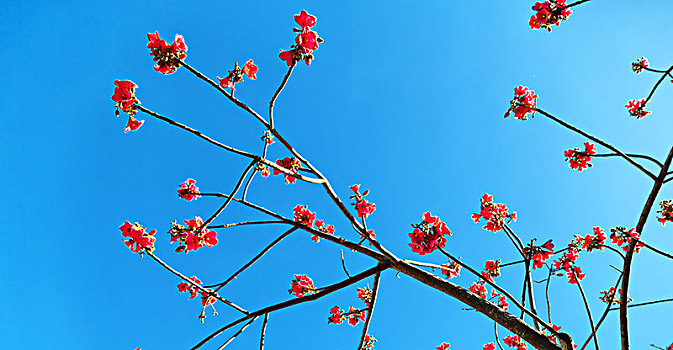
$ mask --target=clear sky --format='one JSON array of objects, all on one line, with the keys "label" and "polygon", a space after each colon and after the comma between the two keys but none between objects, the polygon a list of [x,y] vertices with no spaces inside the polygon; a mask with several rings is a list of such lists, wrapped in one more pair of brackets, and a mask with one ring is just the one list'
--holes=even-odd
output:
[{"label": "clear sky", "polygon": [[[171,42],[175,33],[183,34],[189,49],[186,61],[212,78],[225,75],[234,63],[253,59],[259,67],[258,80],[240,83],[235,95],[263,114],[287,67],[277,53],[293,44],[293,15],[304,8],[318,17],[317,31],[324,39],[310,68],[300,63],[276,106],[277,128],[330,179],[340,196],[349,196],[348,186],[360,182],[378,208],[368,221],[382,243],[402,258],[422,259],[408,247],[410,226],[427,210],[441,217],[454,233],[446,249],[479,269],[487,259],[515,260],[517,256],[504,235],[485,231],[469,219],[486,191],[520,214],[513,228],[524,238],[552,239],[560,247],[576,234],[589,234],[592,227],[634,226],[652,183],[623,159],[596,159],[594,167],[580,174],[564,163],[563,151],[587,141],[541,117],[525,122],[503,117],[516,85],[527,84],[539,94],[538,106],[629,152],[664,158],[670,146],[671,83],[664,84],[647,107],[654,113],[641,121],[627,116],[626,100],[645,97],[659,76],[631,72],[631,61],[646,55],[653,68],[667,68],[671,63],[672,2],[592,1],[576,8],[570,19],[550,33],[528,29],[533,1],[108,1],[0,1],[1,91],[0,176],[8,184],[0,201],[5,249],[0,258],[0,331],[5,349],[185,349],[239,315],[221,304],[216,315],[199,324],[200,303],[176,291],[179,280],[148,258],[132,254],[122,243],[118,227],[127,219],[157,230],[156,254],[184,273],[212,284],[225,278],[283,231],[281,226],[219,230],[219,245],[186,255],[173,253],[166,233],[172,221],[210,215],[221,203],[205,197],[190,203],[176,197],[177,184],[192,176],[203,191],[229,191],[246,162],[147,115],[142,129],[124,135],[125,115],[115,118],[112,96],[114,79],[133,79],[142,105],[193,126],[230,145],[253,151],[259,149],[262,126],[183,68],[168,77],[153,70],[145,33],[156,31]],[[493,340],[493,322],[474,311],[462,311],[460,303],[409,278],[385,272],[370,332],[380,340],[376,349],[432,349],[445,340],[455,349],[476,349]],[[344,279],[338,246],[325,241],[315,244],[306,233],[296,231],[253,268],[222,290],[222,295],[251,310],[285,300],[293,273],[308,274],[319,287]],[[355,289],[365,282],[325,298],[271,315],[266,339],[267,349],[299,348],[354,349],[362,326],[326,325],[330,307],[358,305]],[[254,180],[249,199],[290,217],[295,204],[306,204],[347,239],[357,238],[318,185],[285,185],[279,176]],[[670,260],[642,252],[635,260],[631,297],[640,302],[671,296]],[[582,343],[589,328],[578,290],[561,277],[551,281],[553,320]],[[672,304],[631,310],[632,345],[637,349],[669,344]],[[616,254],[599,252],[580,257],[587,276],[584,283],[594,314],[603,310],[598,293],[613,284],[618,274],[607,264],[622,265]],[[672,228],[659,226],[652,215],[642,237],[662,249],[673,250]],[[618,347],[617,313],[611,313],[599,334],[603,349]],[[231,345],[231,350],[257,347],[261,322],[257,322]],[[243,208],[232,205],[215,223],[222,224],[261,217]],[[514,292],[520,289],[521,267],[509,267],[499,282]],[[350,273],[369,268],[374,262],[346,251],[345,258]],[[276,143],[268,156],[273,160],[289,155]],[[474,279],[465,273],[453,281],[467,288]],[[445,258],[435,252],[422,260],[444,264]],[[544,311],[543,289],[539,285],[538,306]],[[665,187],[660,199],[671,198],[671,188]],[[534,279],[547,277],[537,270]],[[228,335],[210,345],[219,346]]]}]

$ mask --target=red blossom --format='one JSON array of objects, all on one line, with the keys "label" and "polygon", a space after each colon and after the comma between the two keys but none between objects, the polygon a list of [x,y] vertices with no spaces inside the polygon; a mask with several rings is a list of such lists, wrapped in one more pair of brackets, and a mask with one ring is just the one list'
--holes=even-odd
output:
[{"label": "red blossom", "polygon": [[[315,222],[315,226],[319,231],[332,235],[334,234],[335,230],[333,225],[325,225],[324,221],[322,220],[316,220]],[[317,244],[320,240],[320,237],[316,235],[312,236],[312,238]]]},{"label": "red blossom", "polygon": [[348,318],[348,323],[353,326],[356,326],[360,321],[364,322],[366,314],[364,310],[357,309],[351,306],[349,307]]},{"label": "red blossom", "polygon": [[651,113],[650,111],[645,111],[644,108],[646,107],[647,99],[643,98],[639,100],[629,100],[625,106],[629,112],[630,115],[636,117],[637,119],[641,119],[645,117]]},{"label": "red blossom", "polygon": [[422,222],[416,225],[411,225],[415,229],[409,235],[411,242],[409,245],[411,247],[412,251],[422,255],[430,253],[439,248],[443,247],[446,241],[445,235],[452,235],[452,232],[448,228],[444,222],[442,222],[438,216],[432,216],[430,212],[427,212],[422,215]]},{"label": "red blossom", "polygon": [[366,334],[364,339],[363,350],[373,350],[374,348],[374,343],[378,341],[376,338],[369,334]]},{"label": "red blossom", "polygon": [[366,305],[368,307],[370,307],[373,296],[373,292],[367,287],[365,288],[358,288],[357,290],[358,298],[363,301]]},{"label": "red blossom", "polygon": [[307,206],[298,205],[293,209],[294,213],[294,221],[300,224],[305,225],[309,227],[313,227],[314,221],[317,214],[308,210]]},{"label": "red blossom", "polygon": [[171,238],[171,243],[177,241],[180,245],[174,250],[177,252],[182,252],[197,251],[198,249],[206,246],[211,247],[218,244],[217,233],[203,226],[203,221],[201,217],[195,215],[195,219],[189,220],[184,220],[184,222],[187,226],[177,224],[176,222],[173,222],[169,231]]},{"label": "red blossom", "polygon": [[135,89],[139,87],[131,81],[127,80],[114,80],[115,89],[111,99],[116,102],[115,105],[116,109],[115,114],[117,117],[119,114],[119,109],[131,116],[136,115],[136,106],[140,104],[140,102],[135,95]]},{"label": "red blossom", "polygon": [[294,15],[295,22],[302,28],[315,26],[317,21],[315,16],[308,14],[306,10],[302,10],[300,14]]},{"label": "red blossom", "polygon": [[495,350],[495,344],[493,343],[489,343],[484,345],[482,350]]},{"label": "red blossom", "polygon": [[566,0],[548,0],[544,2],[536,2],[532,9],[537,13],[531,16],[529,23],[530,28],[535,30],[544,28],[550,31],[553,25],[559,26],[561,21],[567,20],[572,13],[572,10],[566,6]]},{"label": "red blossom", "polygon": [[483,229],[494,232],[501,230],[506,221],[509,223],[517,219],[517,213],[515,212],[509,213],[509,210],[505,204],[493,202],[493,197],[485,193],[481,199],[481,206],[480,213],[473,213],[472,218],[476,224],[483,218],[487,222]]},{"label": "red blossom", "polygon": [[579,266],[574,266],[570,268],[572,269],[565,270],[568,277],[569,283],[573,284],[577,284],[579,280],[580,282],[585,276],[584,272],[583,274]]},{"label": "red blossom", "polygon": [[291,288],[288,292],[295,295],[297,297],[302,297],[307,294],[313,294],[318,291],[314,286],[312,280],[308,276],[304,275],[294,275],[294,279],[291,283]]},{"label": "red blossom", "polygon": [[604,251],[604,247],[607,237],[604,231],[600,227],[596,226],[597,227],[593,227],[594,235],[589,234],[584,237],[577,235],[575,236],[576,240],[582,244],[582,249],[590,253],[594,248],[599,250]]},{"label": "red blossom", "polygon": [[124,224],[119,227],[123,237],[128,237],[128,239],[123,241],[132,252],[136,253],[146,251],[151,252],[155,250],[154,244],[156,240],[155,234],[157,230],[153,230],[149,232],[138,223],[132,224],[127,220]]},{"label": "red blossom", "polygon": [[520,336],[516,335],[510,335],[512,336],[508,336],[503,339],[506,345],[517,348],[517,350],[525,350],[527,349],[527,345],[521,340]]},{"label": "red blossom", "polygon": [[360,184],[356,184],[349,187],[354,193],[354,195],[351,195],[350,198],[355,200],[355,203],[351,203],[352,206],[353,204],[360,218],[366,218],[373,213],[376,209],[376,205],[367,201],[367,200],[363,198],[369,194],[369,190],[364,191],[362,194],[359,192]]},{"label": "red blossom", "polygon": [[[198,289],[197,287],[191,284],[185,282],[181,282],[177,287],[179,292],[189,292],[190,296],[190,300],[194,298],[199,294]],[[188,278],[195,283],[200,285],[202,282],[195,276]]]},{"label": "red blossom", "polygon": [[[628,247],[632,239],[639,239],[640,235],[635,228],[631,228],[628,232],[626,227],[617,227],[612,229],[611,230],[611,242],[621,247],[623,251],[628,251]],[[635,247],[634,253],[638,253],[641,247],[644,246],[642,243],[638,242]]]},{"label": "red blossom", "polygon": [[469,291],[484,299],[487,299],[488,295],[488,291],[486,287],[484,286],[483,282],[475,282],[469,287]]},{"label": "red blossom", "polygon": [[504,311],[508,311],[508,308],[509,304],[505,296],[500,296],[498,299],[498,306],[504,310]]},{"label": "red blossom", "polygon": [[510,107],[506,113],[504,118],[507,118],[511,112],[515,112],[514,113],[515,118],[522,120],[527,120],[529,115],[531,118],[534,117],[536,109],[536,104],[538,96],[535,93],[535,91],[531,90],[527,87],[520,85],[514,89],[514,97],[510,103]]},{"label": "red blossom", "polygon": [[632,63],[632,70],[637,74],[641,73],[644,69],[649,67],[649,63],[647,58],[643,57],[640,58],[636,60],[638,61]]},{"label": "red blossom", "polygon": [[441,265],[442,267],[441,272],[445,275],[447,279],[450,279],[459,276],[461,268],[461,264],[460,266],[456,261],[452,261],[448,263]]},{"label": "red blossom", "polygon": [[126,127],[125,126],[124,133],[131,131],[133,131],[138,130],[144,123],[146,121],[142,120],[139,121],[134,118],[135,117],[129,116]]},{"label": "red blossom", "polygon": [[245,75],[249,77],[250,79],[255,80],[258,67],[254,64],[252,58],[246,62],[246,63],[242,68],[238,66],[238,62],[235,62],[235,66],[233,70],[228,70],[228,75],[224,78],[217,77],[220,86],[224,89],[228,88],[232,90],[232,93],[235,89],[234,83],[235,84],[243,81],[243,76]]},{"label": "red blossom", "polygon": [[177,190],[179,197],[184,199],[188,201],[194,200],[200,197],[199,188],[195,184],[196,180],[190,178],[186,180],[186,181],[179,185],[179,189]]},{"label": "red blossom", "polygon": [[528,246],[524,248],[524,253],[527,257],[533,261],[533,269],[540,268],[544,266],[544,262],[550,258],[553,253],[554,246],[551,239],[540,246],[534,246],[531,241]]},{"label": "red blossom", "polygon": [[587,141],[584,143],[585,149],[582,153],[579,148],[569,149],[564,152],[567,161],[569,161],[569,166],[573,169],[575,169],[581,172],[586,169],[594,165],[589,162],[593,159],[591,156],[596,154],[597,152],[595,145]]},{"label": "red blossom", "polygon": [[330,315],[331,314],[328,318],[328,324],[332,323],[335,324],[341,324],[343,321],[343,310],[341,310],[338,306],[334,306],[330,311]]},{"label": "red blossom", "polygon": [[279,58],[287,63],[288,66],[292,66],[297,61],[304,60],[307,65],[310,65],[312,60],[314,59],[313,52],[318,49],[319,43],[323,42],[316,32],[310,29],[316,24],[316,17],[309,14],[304,10],[299,14],[294,16],[295,21],[301,27],[292,29],[298,33],[295,39],[295,44],[291,46],[291,49],[287,51],[281,49]]},{"label": "red blossom", "polygon": [[673,201],[671,200],[665,200],[660,202],[661,210],[656,211],[662,215],[662,217],[657,219],[660,221],[664,227],[666,222],[673,222]]},{"label": "red blossom", "polygon": [[160,38],[158,32],[147,34],[149,42],[147,46],[150,50],[150,53],[156,63],[154,67],[155,70],[164,74],[171,74],[175,72],[179,66],[179,62],[185,58],[186,56],[187,47],[184,41],[184,37],[176,33],[174,41],[171,45],[168,45],[166,41]]},{"label": "red blossom", "polygon": [[[295,157],[291,158],[287,157],[283,159],[278,159],[275,163],[280,166],[289,170],[293,173],[297,173],[297,170],[301,168],[301,164],[299,160]],[[286,174],[279,170],[274,168],[274,175],[277,175],[283,173],[285,178],[285,184],[296,183],[296,177]]]},{"label": "red blossom", "polygon": [[450,350],[450,344],[445,342],[442,343],[435,349],[440,350]]}]

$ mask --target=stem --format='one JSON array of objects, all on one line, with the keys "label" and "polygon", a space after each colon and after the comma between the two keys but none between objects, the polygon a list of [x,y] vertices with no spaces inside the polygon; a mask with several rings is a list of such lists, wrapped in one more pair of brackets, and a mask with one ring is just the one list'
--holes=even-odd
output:
[{"label": "stem", "polygon": [[651,98],[658,87],[663,81],[666,77],[673,70],[673,66],[671,66],[661,77],[656,83],[653,88],[649,94],[646,99],[645,104],[650,101]]},{"label": "stem", "polygon": [[[673,156],[673,147],[672,147],[656,180],[645,204],[636,227],[636,231],[640,233],[642,238],[642,231],[652,207],[661,188],[667,172],[668,172]],[[629,286],[631,271],[631,265],[637,240],[631,240],[624,260],[622,287],[622,295],[629,295]],[[628,318],[628,312],[627,303],[620,304],[620,329],[622,350],[629,350],[630,346],[629,341]]]},{"label": "stem", "polygon": [[[596,337],[596,334],[603,321],[606,317],[610,309],[610,307],[614,299],[614,295],[609,299],[606,307],[601,317],[590,335],[584,343],[580,350],[584,350],[593,337]],[[620,275],[614,287],[616,292],[618,286],[621,281],[623,274],[620,273]]]},{"label": "stem", "polygon": [[363,328],[361,339],[359,345],[357,349],[362,350],[369,327],[370,322],[372,317],[380,283],[380,272],[375,275],[374,279],[374,283],[372,289],[372,297],[371,302],[369,307],[369,311],[366,317]]},{"label": "stem", "polygon": [[222,345],[220,347],[219,346],[217,350],[220,350],[227,346],[229,344],[239,335],[251,324],[260,316],[257,316],[253,318],[240,329],[230,338]]},{"label": "stem", "polygon": [[[577,276],[575,269],[572,267],[570,268],[573,274],[575,280],[580,292],[586,309],[592,332],[595,328],[592,314],[584,291],[581,285],[581,283]],[[597,337],[594,337],[594,341],[595,347],[596,350],[599,350],[599,346],[598,342]]]},{"label": "stem", "polygon": [[267,221],[257,221],[241,222],[228,224],[220,225],[212,225],[207,228],[211,229],[227,228],[230,227],[248,225],[272,224],[281,223],[285,223],[284,221],[276,220],[271,220]]},{"label": "stem", "polygon": [[[669,298],[671,299],[663,299],[654,301],[639,303],[635,304],[631,304],[627,306],[629,308],[654,304],[669,302],[673,301],[673,298]],[[619,310],[619,308],[612,308],[608,311],[612,311]]]},{"label": "stem", "polygon": [[[628,156],[632,158],[639,158],[648,160],[656,164],[660,167],[663,167],[662,163],[652,157],[646,155],[634,154],[625,154]],[[610,157],[617,156],[621,157],[622,156],[616,153],[611,153],[609,154],[601,154],[589,155],[587,156],[594,157]]]},{"label": "stem", "polygon": [[[530,308],[533,313],[537,315],[537,313],[535,301],[533,292],[532,277],[530,266],[530,259],[526,265],[526,278],[528,281],[528,292],[530,303]],[[534,324],[536,329],[540,330],[540,326],[536,320],[534,320]]]},{"label": "stem", "polygon": [[343,249],[340,250],[341,254],[341,260],[343,269],[346,275],[350,278],[351,276],[348,272],[346,268],[345,263],[343,251]]},{"label": "stem", "polygon": [[653,251],[654,252],[659,254],[670,259],[673,259],[673,255],[670,254],[660,250],[652,246],[647,244],[639,239],[636,239],[638,242],[647,248]]},{"label": "stem", "polygon": [[266,328],[269,315],[270,314],[266,313],[264,319],[261,332],[260,341],[260,350],[263,350],[264,348],[264,340]]},{"label": "stem", "polygon": [[198,230],[199,232],[202,230],[223,212],[231,201],[240,188],[244,179],[254,165],[256,161],[252,160],[245,169],[234,187],[234,188],[229,196],[216,212],[211,215],[201,226]]},{"label": "stem", "polygon": [[270,122],[269,129],[274,129],[274,125],[273,110],[275,102],[277,98],[285,86],[297,62],[293,60],[292,63],[288,69],[288,71],[284,77],[280,85],[274,94],[269,104],[269,118]]}]

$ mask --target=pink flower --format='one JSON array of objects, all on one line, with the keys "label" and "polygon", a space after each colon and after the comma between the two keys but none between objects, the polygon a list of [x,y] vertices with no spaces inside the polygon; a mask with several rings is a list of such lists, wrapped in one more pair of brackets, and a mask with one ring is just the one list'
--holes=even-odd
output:
[{"label": "pink flower", "polygon": [[246,63],[243,68],[243,73],[251,79],[254,80],[256,79],[256,74],[258,70],[257,66],[253,64],[253,60],[249,59]]},{"label": "pink flower", "polygon": [[493,202],[493,197],[488,194],[484,194],[481,199],[480,213],[473,213],[471,217],[477,224],[482,217],[487,222],[483,229],[494,232],[501,230],[506,221],[508,223],[517,219],[516,212],[509,213],[509,210],[505,204]]},{"label": "pink flower", "polygon": [[243,67],[244,68],[239,67],[237,62],[235,62],[235,66],[233,70],[228,70],[228,74],[225,78],[215,77],[219,80],[219,85],[224,89],[228,88],[232,90],[232,93],[235,89],[235,84],[243,81],[243,76],[245,75],[254,80],[256,79],[256,74],[259,68],[254,64],[252,59],[249,59]]},{"label": "pink flower", "polygon": [[316,17],[309,14],[304,10],[302,10],[300,14],[296,15],[294,15],[294,18],[296,22],[299,26],[303,28],[308,27],[312,27],[316,25]]},{"label": "pink flower", "polygon": [[129,120],[128,118],[127,124],[124,130],[124,134],[130,131],[134,131],[138,129],[143,125],[145,121],[143,120],[137,121],[139,120],[137,120],[131,116],[129,116]]},{"label": "pink flower", "polygon": [[[190,294],[190,299],[191,299],[195,298],[198,294],[198,289],[195,285],[189,284],[185,282],[181,282],[177,287],[179,292],[189,292]],[[195,283],[200,285],[202,282],[195,276],[188,278]]]},{"label": "pink flower", "polygon": [[644,109],[646,105],[647,102],[645,98],[644,98],[640,100],[629,100],[625,106],[629,112],[631,116],[633,116],[637,118],[637,119],[641,119],[645,117],[651,113],[650,111],[645,111]]},{"label": "pink flower", "polygon": [[649,67],[649,63],[647,58],[643,57],[640,58],[636,60],[638,61],[632,63],[632,70],[637,74],[641,73],[643,70]]},{"label": "pink flower", "polygon": [[136,105],[140,104],[140,101],[134,96],[135,89],[139,87],[131,81],[127,80],[114,80],[115,88],[113,95],[111,99],[116,102],[115,105],[116,109],[115,114],[117,117],[119,114],[119,109],[131,116],[136,115]]},{"label": "pink flower", "polygon": [[175,251],[188,253],[190,251],[197,251],[198,249],[206,246],[211,247],[218,244],[217,233],[203,226],[203,221],[201,217],[196,216],[195,219],[189,220],[184,220],[184,222],[187,226],[180,225],[175,222],[172,223],[169,233],[171,236],[171,242],[178,242],[179,244]]},{"label": "pink flower", "polygon": [[186,180],[186,181],[179,185],[181,187],[177,191],[180,199],[182,198],[188,201],[194,200],[200,197],[199,188],[195,186],[195,180],[190,178]]},{"label": "pink flower", "polygon": [[314,221],[317,214],[308,210],[307,206],[298,205],[293,209],[294,213],[294,221],[300,224],[305,225],[309,227],[313,227]]},{"label": "pink flower", "polygon": [[544,28],[550,31],[553,25],[559,26],[561,21],[567,20],[572,13],[571,9],[566,7],[566,0],[549,1],[549,0],[542,3],[538,1],[533,7],[533,10],[538,12],[530,18],[529,23],[530,28],[535,30]]},{"label": "pink flower", "polygon": [[279,58],[287,63],[288,66],[292,66],[296,62],[303,59],[307,65],[310,65],[313,58],[314,60],[313,51],[318,49],[319,43],[323,41],[316,32],[309,29],[316,25],[316,18],[304,10],[299,14],[294,16],[295,20],[300,27],[299,29],[295,28],[294,31],[298,33],[295,39],[296,44],[291,46],[291,49],[287,51],[281,50]]},{"label": "pink flower", "polygon": [[444,222],[442,222],[438,216],[432,216],[429,211],[422,215],[423,221],[416,225],[411,225],[414,229],[409,235],[411,242],[409,245],[411,247],[412,251],[422,255],[433,252],[439,248],[443,247],[446,241],[445,235],[452,235],[452,232],[448,228]]},{"label": "pink flower", "polygon": [[351,195],[350,198],[355,200],[355,203],[350,204],[354,205],[359,217],[366,218],[373,213],[376,209],[376,205],[367,201],[367,200],[363,198],[369,194],[369,190],[366,190],[364,193],[360,194],[359,189],[361,184],[356,184],[358,185],[353,185],[349,187],[354,193],[354,195]]},{"label": "pink flower", "polygon": [[483,299],[487,299],[488,295],[488,292],[486,287],[482,283],[478,282],[474,282],[469,288],[469,291],[475,294]]},{"label": "pink flower", "polygon": [[517,348],[517,350],[525,350],[527,349],[527,345],[521,340],[520,336],[516,335],[513,335],[506,337],[503,339],[506,345]]}]

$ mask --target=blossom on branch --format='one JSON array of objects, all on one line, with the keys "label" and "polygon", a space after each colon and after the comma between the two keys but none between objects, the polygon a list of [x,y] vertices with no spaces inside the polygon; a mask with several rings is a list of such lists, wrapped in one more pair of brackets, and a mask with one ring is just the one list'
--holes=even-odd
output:
[{"label": "blossom on branch", "polygon": [[484,345],[482,350],[495,350],[495,344],[491,342],[492,343],[489,343]]},{"label": "blossom on branch", "polygon": [[477,281],[479,282],[475,282],[469,287],[469,291],[475,294],[483,299],[487,299],[488,295],[488,291],[486,287],[484,286],[484,282],[482,281]]},{"label": "blossom on branch", "polygon": [[[322,232],[328,234],[333,235],[335,231],[335,229],[333,225],[326,225],[323,220],[316,220],[314,224],[317,229]],[[312,236],[312,240],[314,240],[317,244],[320,240],[320,237],[316,235]]]},{"label": "blossom on branch", "polygon": [[374,350],[374,343],[378,341],[376,338],[369,334],[366,334],[364,339],[364,343],[362,348],[359,350]]},{"label": "blossom on branch", "polygon": [[584,237],[575,234],[575,239],[582,244],[582,249],[590,253],[594,248],[599,250],[604,251],[604,247],[607,237],[605,233],[602,228],[597,226],[593,227],[594,235],[589,234]]},{"label": "blossom on branch", "polygon": [[649,67],[649,63],[647,58],[643,57],[640,58],[636,60],[638,61],[632,63],[632,70],[637,74],[641,73],[644,69]]},{"label": "blossom on branch", "polygon": [[636,117],[637,119],[641,119],[645,117],[651,113],[650,111],[644,111],[647,102],[645,98],[638,100],[629,100],[625,106],[629,112],[630,115]]},{"label": "blossom on branch", "polygon": [[442,222],[438,216],[432,216],[430,212],[427,212],[422,215],[422,222],[416,225],[411,225],[414,229],[409,235],[411,242],[409,245],[411,247],[412,251],[422,255],[430,253],[439,248],[443,247],[446,241],[445,235],[451,236],[452,232],[448,228],[444,222]]},{"label": "blossom on branch", "polygon": [[[287,157],[285,158],[276,160],[276,164],[291,171],[293,173],[297,173],[297,170],[301,168],[301,164],[298,158],[293,157],[291,158]],[[292,184],[296,182],[296,178],[294,176],[286,174],[279,170],[274,168],[274,175],[277,175],[283,173],[285,178],[285,183],[288,184],[292,183]]]},{"label": "blossom on branch", "polygon": [[115,111],[115,116],[119,116],[119,109],[128,114],[129,118],[126,126],[124,130],[125,133],[132,130],[134,131],[140,128],[144,124],[144,120],[138,120],[133,117],[137,112],[136,109],[140,102],[134,95],[135,90],[138,86],[131,81],[127,80],[122,81],[117,80],[113,83],[116,85],[112,99],[115,103],[116,110]]},{"label": "blossom on branch", "polygon": [[526,350],[527,346],[518,335],[510,335],[512,336],[508,336],[503,339],[506,345],[517,348],[517,350]]},{"label": "blossom on branch", "polygon": [[566,159],[564,160],[569,161],[569,166],[573,169],[575,169],[581,172],[586,169],[594,165],[590,163],[593,155],[597,154],[597,150],[594,144],[593,144],[588,141],[584,143],[585,149],[582,153],[579,148],[567,149],[564,153]]},{"label": "blossom on branch", "polygon": [[504,117],[507,118],[511,112],[514,112],[514,117],[521,120],[527,120],[530,113],[530,118],[534,117],[536,109],[536,104],[538,96],[535,93],[535,91],[531,90],[527,87],[520,85],[514,89],[514,98],[510,102],[510,107],[506,113]]},{"label": "blossom on branch", "polygon": [[449,263],[441,265],[442,266],[441,271],[446,277],[448,279],[450,279],[459,276],[461,268],[463,268],[455,261],[450,261]]},{"label": "blossom on branch", "polygon": [[445,342],[443,342],[435,349],[440,350],[450,350],[450,344]]},{"label": "blossom on branch", "polygon": [[[184,282],[180,282],[177,287],[179,292],[189,292],[190,296],[190,300],[194,298],[199,294],[198,289],[197,287],[191,284]],[[189,278],[189,281],[190,280],[197,284],[201,284],[202,282],[195,276]]]},{"label": "blossom on branch", "polygon": [[301,224],[305,225],[309,227],[313,227],[314,221],[317,213],[309,211],[307,206],[298,205],[293,209],[294,213],[294,221]]},{"label": "blossom on branch", "polygon": [[317,289],[314,287],[312,279],[305,275],[294,275],[294,279],[291,283],[291,288],[287,291],[291,294],[293,294],[297,297],[302,297],[307,294],[313,294],[317,292]]},{"label": "blossom on branch", "polygon": [[528,246],[523,249],[524,254],[526,255],[528,259],[532,259],[533,263],[533,269],[540,268],[544,266],[544,262],[550,258],[553,253],[554,243],[553,245],[552,240],[549,240],[540,246],[534,246],[531,241]]},{"label": "blossom on branch", "polygon": [[532,9],[537,13],[531,16],[529,23],[530,28],[535,30],[544,28],[551,32],[553,25],[559,26],[561,21],[567,20],[572,13],[572,10],[566,6],[566,0],[550,0],[542,2],[536,2]]},{"label": "blossom on branch", "polygon": [[292,45],[290,50],[286,51],[281,49],[279,56],[280,59],[286,62],[288,66],[291,66],[300,60],[304,60],[307,65],[310,65],[312,60],[314,59],[313,52],[318,49],[319,43],[323,42],[323,39],[319,37],[317,33],[310,28],[316,25],[316,17],[309,14],[303,9],[300,14],[294,16],[295,21],[301,28],[293,28],[293,31],[298,33],[295,39],[295,45]]},{"label": "blossom on branch", "polygon": [[663,227],[667,221],[669,222],[673,222],[673,201],[671,200],[665,200],[661,202],[660,201],[661,210],[656,211],[662,215],[662,217],[657,219],[659,220],[658,221],[662,223]]},{"label": "blossom on branch", "polygon": [[138,223],[132,224],[127,220],[124,224],[119,227],[123,237],[128,237],[129,239],[123,241],[132,252],[136,253],[140,252],[141,256],[144,250],[145,251],[151,252],[155,250],[154,244],[156,240],[155,234],[157,230],[153,230],[149,232]]},{"label": "blossom on branch", "polygon": [[354,193],[354,195],[351,195],[350,198],[355,200],[355,203],[351,203],[352,206],[353,204],[360,218],[366,218],[373,213],[376,209],[376,205],[367,201],[367,200],[363,198],[369,194],[369,190],[364,191],[361,195],[359,191],[360,184],[356,184],[349,187]]},{"label": "blossom on branch", "polygon": [[[614,287],[610,287],[610,289],[606,291],[601,291],[600,293],[601,295],[600,300],[605,303],[608,304],[613,305],[617,305],[622,303],[622,290],[620,287],[617,291]],[[627,302],[631,302],[633,299],[629,297],[628,299],[627,297]],[[619,295],[618,297],[616,294],[617,292]]]},{"label": "blossom on branch", "polygon": [[358,298],[364,302],[367,307],[371,307],[371,304],[373,296],[373,291],[371,290],[367,287],[363,288],[358,288],[357,290]]},{"label": "blossom on branch", "polygon": [[177,191],[180,199],[182,198],[188,201],[194,200],[200,197],[199,188],[195,184],[196,180],[190,178],[186,180],[186,181],[179,185],[181,187]]},{"label": "blossom on branch", "polygon": [[150,54],[153,56],[153,60],[157,62],[153,68],[157,71],[164,74],[172,74],[179,68],[179,61],[183,60],[186,56],[187,47],[184,41],[184,37],[176,33],[174,41],[170,46],[167,42],[159,37],[158,30],[154,33],[148,33],[147,35],[149,42],[147,46],[150,50]]},{"label": "blossom on branch", "polygon": [[175,252],[183,252],[196,251],[200,248],[206,246],[211,247],[218,244],[217,233],[203,226],[203,221],[201,217],[195,215],[195,219],[183,221],[188,226],[179,225],[174,220],[169,231],[171,238],[170,242],[172,243],[177,241],[179,245],[175,250]]},{"label": "blossom on branch", "polygon": [[[620,227],[622,226],[611,229],[611,242],[621,247],[623,251],[628,251],[628,247],[632,239],[639,239],[640,235],[634,227],[629,230],[625,227]],[[634,252],[637,253],[641,250],[639,249],[644,246],[642,243],[638,242],[635,246]]]},{"label": "blossom on branch", "polygon": [[487,222],[483,229],[494,232],[501,230],[505,222],[509,223],[517,220],[517,213],[515,212],[509,213],[509,210],[505,204],[493,202],[493,196],[486,193],[481,197],[481,204],[480,213],[473,213],[471,218],[477,224],[482,218]]},{"label": "blossom on branch", "polygon": [[254,64],[252,58],[246,62],[246,63],[242,68],[238,66],[238,62],[235,62],[235,66],[233,70],[228,70],[228,75],[224,78],[217,77],[220,86],[225,89],[230,88],[233,92],[235,88],[234,84],[241,82],[243,82],[243,76],[245,75],[249,77],[250,79],[255,80],[258,67]]}]

